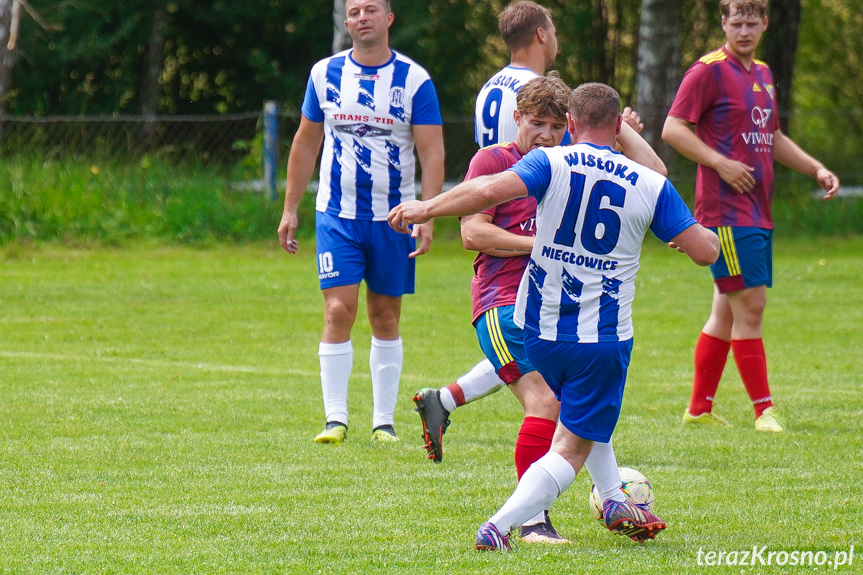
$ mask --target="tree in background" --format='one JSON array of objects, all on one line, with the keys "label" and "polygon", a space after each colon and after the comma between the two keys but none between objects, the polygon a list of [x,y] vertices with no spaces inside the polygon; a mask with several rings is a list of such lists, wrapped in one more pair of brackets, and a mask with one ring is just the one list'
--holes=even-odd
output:
[{"label": "tree in background", "polygon": [[333,13],[333,34],[332,53],[334,54],[351,47],[352,41],[348,33],[345,25],[346,17],[346,0],[334,0]]},{"label": "tree in background", "polygon": [[801,12],[801,0],[770,0],[769,6],[768,27],[763,48],[763,56],[773,72],[774,80],[777,87],[777,103],[781,128],[785,133],[789,133],[789,118],[793,89],[793,77],[798,41],[798,34]]},{"label": "tree in background", "polygon": [[14,41],[12,37],[12,11],[14,0],[0,0],[0,114],[5,113],[6,109],[7,93],[10,87],[10,80],[14,66],[15,59],[14,54]]},{"label": "tree in background", "polygon": [[662,141],[660,136],[665,117],[675,94],[680,78],[681,55],[679,38],[682,19],[682,2],[678,0],[642,0],[641,17],[639,29],[638,60],[636,79],[637,102],[636,107],[645,125],[642,135],[660,154],[666,164],[670,164],[675,155]]}]

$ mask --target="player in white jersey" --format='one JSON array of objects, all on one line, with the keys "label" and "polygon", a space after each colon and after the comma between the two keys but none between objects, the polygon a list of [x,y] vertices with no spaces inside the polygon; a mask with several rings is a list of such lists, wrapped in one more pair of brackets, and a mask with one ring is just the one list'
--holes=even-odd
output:
[{"label": "player in white jersey", "polygon": [[[622,122],[618,92],[604,84],[584,84],[572,92],[567,123],[574,146],[534,149],[508,171],[463,182],[446,194],[428,202],[408,201],[389,212],[390,226],[405,233],[409,226],[442,215],[464,216],[500,202],[529,195],[538,199],[537,234],[529,266],[518,292],[516,320],[524,328],[527,356],[561,401],[560,418],[550,452],[530,466],[504,506],[478,529],[475,545],[478,550],[510,549],[509,531],[547,507],[572,483],[596,441],[609,442],[618,418],[632,345],[631,303],[643,236],[649,230],[702,266],[715,262],[719,252],[718,236],[698,224],[668,179],[612,150]],[[639,540],[651,538],[666,525],[660,518],[629,502],[607,499],[602,506],[606,525]]]},{"label": "player in white jersey", "polygon": [[388,0],[347,0],[345,23],[354,47],[319,62],[312,68],[302,108],[302,118],[289,155],[284,211],[278,230],[281,245],[290,253],[297,252],[298,207],[310,179],[320,146],[324,142],[316,204],[316,238],[319,281],[324,297],[324,329],[319,349],[326,427],[314,441],[338,445],[345,439],[348,425],[347,392],[353,356],[350,334],[357,315],[360,282],[366,281],[366,302],[372,337],[369,364],[371,372],[374,407],[372,440],[398,441],[393,425],[403,354],[399,328],[402,294],[414,292],[415,257],[428,251],[432,238],[431,223],[415,226],[411,238],[394,233],[385,222],[390,208],[414,197],[414,146],[422,166],[422,197],[431,199],[441,191],[444,172],[444,153],[440,112],[435,90],[427,72],[413,61],[389,48],[388,31],[394,17]]}]

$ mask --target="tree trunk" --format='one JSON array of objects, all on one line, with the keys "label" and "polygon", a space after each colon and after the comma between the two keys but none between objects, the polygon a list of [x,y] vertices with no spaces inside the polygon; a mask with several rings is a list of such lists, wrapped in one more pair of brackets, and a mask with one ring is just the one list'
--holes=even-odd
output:
[{"label": "tree trunk", "polygon": [[0,114],[5,114],[7,106],[7,99],[6,95],[9,90],[15,61],[14,50],[8,49],[11,29],[13,0],[0,0]]},{"label": "tree trunk", "polygon": [[332,53],[334,54],[352,46],[352,41],[345,27],[346,13],[346,0],[334,0],[333,11],[333,27],[334,29],[332,47]]},{"label": "tree trunk", "polygon": [[636,78],[637,110],[645,125],[642,135],[659,154],[669,166],[675,156],[669,147],[661,141],[661,132],[664,121],[680,79],[680,50],[679,46],[682,0],[642,0],[641,15],[638,43],[638,54]]},{"label": "tree trunk", "polygon": [[764,57],[773,72],[776,89],[778,109],[781,129],[788,135],[789,129],[788,123],[791,107],[792,86],[801,13],[801,0],[771,0],[769,14],[769,27],[765,34],[764,51]]},{"label": "tree trunk", "polygon": [[167,15],[164,7],[159,7],[154,10],[150,35],[139,92],[139,113],[147,119],[143,125],[143,141],[148,148],[155,148],[156,128],[155,118],[158,114],[158,104],[161,91],[160,81],[163,65]]}]

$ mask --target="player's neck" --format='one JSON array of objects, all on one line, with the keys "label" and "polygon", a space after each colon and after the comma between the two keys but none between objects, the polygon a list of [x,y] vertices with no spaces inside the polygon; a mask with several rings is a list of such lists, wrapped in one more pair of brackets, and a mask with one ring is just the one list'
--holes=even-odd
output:
[{"label": "player's neck", "polygon": [[726,51],[740,62],[748,72],[751,68],[752,64],[754,60],[754,52],[747,55],[743,55],[732,49],[726,42],[725,47]]},{"label": "player's neck", "polygon": [[574,144],[586,143],[596,146],[605,146],[614,149],[615,138],[609,130],[605,128],[593,128],[591,129],[585,129],[577,130],[576,134],[572,136]]},{"label": "player's neck", "polygon": [[360,46],[355,43],[351,52],[351,58],[358,64],[362,66],[373,67],[378,67],[387,63],[392,56],[392,52],[387,43],[374,46]]},{"label": "player's neck", "polygon": [[545,75],[545,56],[541,53],[535,53],[530,50],[521,50],[512,53],[510,64],[511,67],[524,68],[529,69],[539,76]]}]

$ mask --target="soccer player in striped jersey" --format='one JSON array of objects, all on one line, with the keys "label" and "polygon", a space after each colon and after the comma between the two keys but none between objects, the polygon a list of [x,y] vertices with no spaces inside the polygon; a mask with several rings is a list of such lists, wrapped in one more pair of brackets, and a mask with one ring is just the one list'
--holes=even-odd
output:
[{"label": "soccer player in striped jersey", "polygon": [[720,0],[720,11],[726,44],[696,61],[684,76],[665,123],[662,138],[685,157],[698,163],[694,217],[703,225],[717,231],[721,240],[721,256],[711,268],[714,282],[712,310],[695,346],[693,387],[690,402],[682,420],[683,424],[731,425],[711,409],[730,350],[754,409],[756,430],[780,432],[785,428],[775,411],[769,386],[762,334],[767,287],[772,286],[772,222],[771,210],[774,188],[773,159],[790,168],[813,177],[826,192],[825,199],[833,198],[839,190],[839,178],[780,131],[777,113],[775,84],[768,64],[755,59],[755,51],[768,24],[766,0]]},{"label": "soccer player in striped jersey", "polygon": [[[617,91],[603,84],[585,84],[574,90],[569,101],[567,123],[574,145],[533,149],[507,171],[470,180],[428,202],[409,201],[391,210],[388,220],[393,228],[406,233],[411,225],[444,215],[464,216],[508,200],[530,196],[537,200],[536,235],[526,273],[522,276],[514,310],[514,322],[524,330],[525,355],[560,400],[560,414],[550,451],[530,466],[503,507],[478,529],[476,549],[510,549],[509,532],[551,505],[574,480],[596,442],[609,443],[619,415],[633,338],[631,309],[642,242],[647,229],[701,265],[710,265],[718,255],[717,235],[698,224],[667,178],[613,150],[623,122]],[[608,527],[638,540],[652,538],[666,523],[632,502],[610,499],[604,501],[603,510]]]},{"label": "soccer player in striped jersey", "polygon": [[297,212],[323,141],[315,221],[319,283],[324,297],[324,327],[319,349],[326,426],[314,441],[339,445],[345,438],[348,426],[347,391],[353,356],[350,334],[357,315],[360,282],[366,281],[366,305],[372,332],[370,358],[373,398],[372,440],[399,441],[393,425],[403,357],[399,328],[402,294],[414,293],[415,257],[429,251],[433,231],[431,222],[416,226],[409,237],[391,231],[386,220],[390,208],[414,197],[414,148],[422,166],[422,196],[427,199],[440,193],[444,174],[444,154],[441,117],[435,89],[427,71],[404,55],[389,48],[389,30],[394,17],[388,0],[347,0],[345,24],[354,46],[317,63],[310,73],[299,126],[289,155],[284,210],[278,230],[281,246],[290,253],[297,253]]}]

